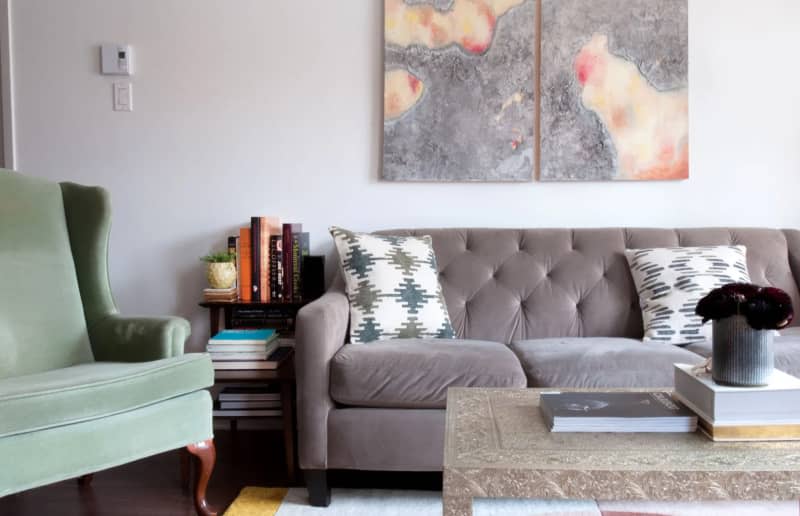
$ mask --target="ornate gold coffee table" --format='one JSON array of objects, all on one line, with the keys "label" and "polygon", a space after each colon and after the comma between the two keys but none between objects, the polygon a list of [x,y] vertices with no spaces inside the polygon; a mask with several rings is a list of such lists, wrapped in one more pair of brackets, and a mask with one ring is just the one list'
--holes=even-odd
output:
[{"label": "ornate gold coffee table", "polygon": [[447,403],[443,499],[445,516],[471,516],[473,498],[597,499],[602,500],[800,500],[800,442],[769,442],[747,443],[713,442],[700,434],[550,433],[545,426],[538,408],[539,392],[555,390],[455,388],[448,390]]}]

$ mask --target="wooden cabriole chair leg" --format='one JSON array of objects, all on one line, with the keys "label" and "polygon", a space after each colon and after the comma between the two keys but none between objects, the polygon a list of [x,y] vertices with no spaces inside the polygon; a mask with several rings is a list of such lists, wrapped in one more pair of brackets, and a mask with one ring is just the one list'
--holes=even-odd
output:
[{"label": "wooden cabriole chair leg", "polygon": [[207,486],[213,470],[216,458],[216,452],[213,438],[205,441],[188,445],[186,448],[189,453],[196,456],[198,464],[194,497],[196,511],[199,516],[217,516],[217,511],[211,508],[206,499],[206,494]]}]

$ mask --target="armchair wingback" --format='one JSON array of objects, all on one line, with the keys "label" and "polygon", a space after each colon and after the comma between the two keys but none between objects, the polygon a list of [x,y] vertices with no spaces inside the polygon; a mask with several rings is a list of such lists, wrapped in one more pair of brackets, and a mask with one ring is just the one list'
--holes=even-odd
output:
[{"label": "armchair wingback", "polygon": [[112,298],[108,277],[107,254],[111,217],[109,196],[103,189],[67,183],[57,184],[0,169],[0,379],[0,497],[34,487],[95,472],[183,446],[198,457],[205,474],[199,474],[195,502],[199,514],[213,514],[205,501],[205,487],[214,462],[211,397],[205,389],[213,384],[213,370],[207,354],[183,354],[183,345],[191,329],[186,321],[177,317],[127,318],[120,316]]}]

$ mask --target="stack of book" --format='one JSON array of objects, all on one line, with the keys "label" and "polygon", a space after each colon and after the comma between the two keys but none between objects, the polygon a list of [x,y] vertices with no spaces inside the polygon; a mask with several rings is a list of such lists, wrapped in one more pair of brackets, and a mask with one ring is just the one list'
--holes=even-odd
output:
[{"label": "stack of book", "polygon": [[231,384],[224,387],[218,395],[218,407],[214,412],[214,416],[221,417],[269,417],[282,415],[279,387],[277,384]]},{"label": "stack of book", "polygon": [[268,357],[277,347],[277,333],[271,329],[241,329],[239,330],[223,330],[209,340],[207,347],[207,351],[211,356],[215,369],[252,369],[257,367],[261,362],[266,361]]},{"label": "stack of book", "polygon": [[302,302],[302,278],[303,258],[309,255],[310,247],[309,234],[302,231],[302,223],[281,223],[277,217],[252,217],[250,225],[239,230],[239,235],[228,237],[228,247],[236,250],[238,278],[237,282],[238,296],[242,301],[254,301],[264,303],[289,302]]},{"label": "stack of book", "polygon": [[221,289],[205,288],[203,291],[204,300],[208,302],[235,302],[238,298],[238,289],[234,286],[233,288]]},{"label": "stack of book", "polygon": [[215,370],[264,370],[277,369],[283,361],[292,355],[293,348],[279,346],[281,340],[274,329],[228,329],[220,332],[209,340],[207,347],[207,351],[211,356]]},{"label": "stack of book", "polygon": [[687,364],[675,364],[675,398],[688,407],[698,416],[700,429],[714,441],[745,441],[800,440],[800,379],[778,370],[773,372],[769,385],[762,387],[732,387],[716,384],[709,373]]},{"label": "stack of book", "polygon": [[686,408],[673,401],[669,392],[615,392],[611,393],[593,392],[541,393],[540,400],[540,407],[545,423],[552,432],[618,432],[622,433],[635,432],[695,432],[697,427],[697,417]]}]

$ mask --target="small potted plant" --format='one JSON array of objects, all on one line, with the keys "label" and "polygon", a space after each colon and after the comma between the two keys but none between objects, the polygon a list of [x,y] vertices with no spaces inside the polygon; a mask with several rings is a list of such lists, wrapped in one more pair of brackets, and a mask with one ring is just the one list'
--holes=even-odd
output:
[{"label": "small potted plant", "polygon": [[214,289],[227,289],[233,287],[237,278],[235,263],[236,257],[235,253],[224,251],[203,256],[199,259],[207,264],[207,279],[210,287]]},{"label": "small potted plant", "polygon": [[743,283],[733,283],[713,290],[698,302],[695,313],[705,322],[713,319],[712,362],[712,377],[717,384],[750,387],[767,385],[774,368],[773,338],[775,331],[789,325],[794,317],[791,299],[782,289]]}]

